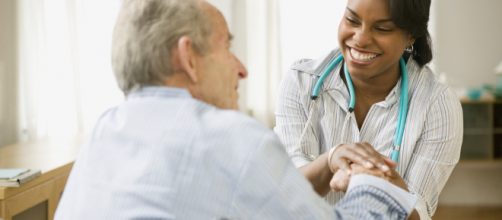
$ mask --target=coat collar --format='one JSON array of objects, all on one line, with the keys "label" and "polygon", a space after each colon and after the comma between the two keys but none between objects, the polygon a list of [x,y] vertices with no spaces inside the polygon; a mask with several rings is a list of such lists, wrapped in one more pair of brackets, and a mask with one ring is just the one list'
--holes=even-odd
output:
[{"label": "coat collar", "polygon": [[[317,77],[321,75],[326,67],[338,56],[342,53],[338,48],[318,59],[304,59],[294,63],[291,69]],[[339,73],[341,65],[340,65],[333,70],[333,74],[326,78],[322,90],[329,93],[338,103],[348,103],[349,95],[348,90]],[[394,87],[384,100],[375,105],[387,108],[392,106],[400,99],[401,89],[401,77]],[[412,89],[412,83],[421,70],[420,66],[410,57],[407,62],[407,66],[409,77],[409,90]],[[411,94],[410,90],[408,94]]]}]

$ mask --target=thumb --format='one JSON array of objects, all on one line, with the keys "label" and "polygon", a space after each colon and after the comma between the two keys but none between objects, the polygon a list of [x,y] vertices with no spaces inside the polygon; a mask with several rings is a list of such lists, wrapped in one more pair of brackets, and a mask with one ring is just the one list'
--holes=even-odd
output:
[{"label": "thumb", "polygon": [[385,156],[383,156],[385,162],[389,167],[393,169],[397,167],[397,163],[391,159]]},{"label": "thumb", "polygon": [[349,175],[351,174],[351,170],[350,165],[348,160],[346,159],[341,158],[340,161],[341,163],[339,164],[339,168],[345,171]]}]

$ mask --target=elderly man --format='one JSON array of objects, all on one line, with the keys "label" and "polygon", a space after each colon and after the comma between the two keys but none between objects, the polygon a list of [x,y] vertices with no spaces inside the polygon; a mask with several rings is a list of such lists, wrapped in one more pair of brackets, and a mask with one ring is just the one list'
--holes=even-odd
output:
[{"label": "elderly man", "polygon": [[333,210],[314,191],[311,185],[293,166],[275,134],[252,119],[236,111],[238,80],[247,77],[247,71],[229,49],[231,37],[224,18],[217,9],[205,1],[189,0],[125,0],[115,28],[113,43],[113,66],[119,86],[128,98],[124,103],[105,112],[98,121],[91,138],[81,151],[77,159],[56,213],[56,219],[287,219],[405,219],[416,201],[414,196],[380,178],[365,174],[353,175],[345,199]]}]

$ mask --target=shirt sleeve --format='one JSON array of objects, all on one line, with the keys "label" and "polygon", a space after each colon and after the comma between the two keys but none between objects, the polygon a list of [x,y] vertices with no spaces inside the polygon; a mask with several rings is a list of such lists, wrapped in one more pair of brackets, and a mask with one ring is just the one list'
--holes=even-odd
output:
[{"label": "shirt sleeve", "polygon": [[[414,197],[383,180],[373,177],[368,177],[362,179],[351,181],[347,195],[334,209],[317,195],[308,181],[298,172],[289,159],[275,136],[271,134],[266,136],[261,145],[257,147],[255,151],[250,153],[238,180],[233,205],[235,213],[239,213],[239,217],[245,219],[406,219],[414,204]],[[379,183],[367,184],[368,179]]]},{"label": "shirt sleeve", "polygon": [[446,89],[431,106],[427,113],[424,128],[418,142],[417,142],[410,162],[404,175],[404,179],[408,184],[409,189],[417,194],[418,198],[416,209],[420,216],[421,220],[431,219],[437,207],[439,195],[447,181],[459,159],[463,133],[463,124],[462,109],[460,103],[451,90]]},{"label": "shirt sleeve", "polygon": [[[303,130],[307,122],[311,103],[313,103],[309,98],[309,89],[301,85],[310,85],[313,83],[311,78],[307,74],[304,78],[295,70],[290,70],[284,77],[281,83],[277,103],[275,115],[276,115],[276,125],[274,130],[279,137],[292,161],[296,167],[300,167],[309,163],[320,155],[320,150],[319,141],[314,130],[315,128],[310,124],[300,143],[300,139]],[[310,120],[316,121],[314,118]],[[314,114],[312,117],[316,117]]]},{"label": "shirt sleeve", "polygon": [[293,165],[273,131],[264,137],[262,142],[249,156],[243,168],[237,183],[235,197],[233,205],[240,217],[246,219],[334,219],[332,208],[315,193],[310,183],[300,173]]},{"label": "shirt sleeve", "polygon": [[352,176],[346,194],[343,199],[338,202],[335,207],[335,213],[338,218],[343,219],[348,216],[352,219],[406,219],[413,210],[417,200],[416,196],[407,192],[383,179],[369,175],[363,174]]}]

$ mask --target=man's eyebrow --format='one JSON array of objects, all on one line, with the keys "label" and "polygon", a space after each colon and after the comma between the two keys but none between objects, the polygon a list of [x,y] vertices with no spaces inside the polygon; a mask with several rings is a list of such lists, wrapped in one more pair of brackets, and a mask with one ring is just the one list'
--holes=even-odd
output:
[{"label": "man's eyebrow", "polygon": [[[385,18],[387,19],[381,19],[375,22],[378,23],[392,22],[394,21],[390,18]],[[352,14],[358,18],[360,18],[360,16],[354,11],[348,7],[345,8]]]}]

